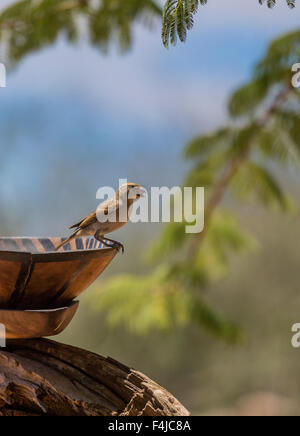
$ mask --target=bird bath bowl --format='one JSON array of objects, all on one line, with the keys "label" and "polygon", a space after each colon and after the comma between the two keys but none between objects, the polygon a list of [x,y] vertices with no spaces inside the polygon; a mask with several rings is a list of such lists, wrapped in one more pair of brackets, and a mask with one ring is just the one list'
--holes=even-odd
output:
[{"label": "bird bath bowl", "polygon": [[78,308],[79,303],[78,301],[74,301],[64,307],[54,309],[42,310],[8,310],[0,309],[0,321],[5,327],[5,339],[28,339],[55,336],[62,332],[69,324],[73,318]]},{"label": "bird bath bowl", "polygon": [[[10,323],[23,325],[23,338],[32,337],[47,336],[43,332],[55,331],[60,333],[67,325],[75,314],[77,306],[71,302],[94,282],[112,260],[118,251],[114,248],[108,248],[93,238],[79,238],[66,245],[59,251],[55,253],[55,247],[65,238],[0,238],[0,323],[6,325],[8,331],[14,330],[12,325],[10,330]],[[35,323],[42,325],[41,335],[34,328]],[[39,324],[37,320],[43,320]]]}]

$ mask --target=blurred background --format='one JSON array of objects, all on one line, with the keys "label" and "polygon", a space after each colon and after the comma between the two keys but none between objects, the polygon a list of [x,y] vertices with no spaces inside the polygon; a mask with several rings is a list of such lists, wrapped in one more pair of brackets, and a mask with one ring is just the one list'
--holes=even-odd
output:
[{"label": "blurred background", "polygon": [[[228,121],[226,105],[231,92],[250,78],[255,65],[264,54],[271,40],[281,34],[299,28],[299,4],[291,11],[282,0],[273,10],[259,6],[257,0],[214,0],[199,11],[194,28],[189,34],[187,43],[166,50],[160,40],[160,19],[154,19],[150,28],[141,23],[135,23],[133,43],[130,50],[123,54],[114,46],[104,55],[83,38],[75,45],[69,44],[63,35],[53,44],[23,58],[8,76],[6,89],[0,89],[0,175],[0,233],[6,236],[48,236],[65,235],[67,227],[95,209],[97,205],[96,192],[100,185],[118,187],[119,177],[147,186],[180,185],[189,166],[182,158],[182,148],[193,136],[215,129]],[[112,328],[107,325],[103,313],[95,311],[89,301],[89,291],[82,297],[79,312],[69,327],[57,340],[112,357],[145,373],[172,392],[193,414],[299,414],[300,390],[299,366],[300,351],[291,347],[291,325],[300,321],[299,254],[300,219],[298,214],[287,215],[272,213],[258,206],[243,205],[237,209],[244,226],[258,239],[259,247],[256,252],[234,258],[228,275],[210,287],[206,298],[218,310],[240,326],[245,336],[244,343],[230,345],[211,336],[197,327],[174,327],[168,332],[152,331],[144,335],[134,334],[121,326]],[[148,271],[141,258],[151,241],[160,235],[161,224],[130,224],[113,236],[127,245],[125,255],[117,257],[101,277],[97,285],[99,290],[106,280],[120,273],[140,274]],[[280,174],[287,191],[299,202],[299,182],[288,174]],[[15,2],[2,0],[0,11]]]}]

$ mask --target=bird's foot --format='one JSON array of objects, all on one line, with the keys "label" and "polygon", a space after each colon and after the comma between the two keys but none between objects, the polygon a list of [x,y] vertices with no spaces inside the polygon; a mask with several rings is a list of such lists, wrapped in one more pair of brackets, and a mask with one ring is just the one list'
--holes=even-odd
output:
[{"label": "bird's foot", "polygon": [[125,250],[124,248],[124,245],[122,243],[115,241],[114,245],[113,243],[113,248],[116,248],[119,253],[120,249],[123,255]]},{"label": "bird's foot", "polygon": [[[122,253],[123,254],[125,250],[123,244],[115,240],[107,238],[108,237],[99,237],[99,241],[100,239],[102,243],[109,248],[115,248],[119,253],[120,249]],[[97,233],[95,236],[96,240],[97,238]],[[108,243],[109,241],[110,243],[110,244]]]}]

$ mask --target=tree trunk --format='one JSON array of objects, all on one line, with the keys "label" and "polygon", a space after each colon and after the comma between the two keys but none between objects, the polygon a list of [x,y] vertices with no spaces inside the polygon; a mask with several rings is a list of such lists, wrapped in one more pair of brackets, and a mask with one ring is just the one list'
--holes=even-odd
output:
[{"label": "tree trunk", "polygon": [[0,416],[133,416],[188,416],[189,412],[167,391],[143,374],[120,363],[110,358],[105,358],[81,349],[44,339],[24,340],[9,341],[6,348],[0,350]]}]

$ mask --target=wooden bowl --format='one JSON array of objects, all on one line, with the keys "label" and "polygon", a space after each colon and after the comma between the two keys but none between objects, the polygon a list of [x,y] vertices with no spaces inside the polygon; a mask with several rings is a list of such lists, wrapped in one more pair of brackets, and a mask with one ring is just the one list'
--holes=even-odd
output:
[{"label": "wooden bowl", "polygon": [[5,326],[5,339],[26,339],[55,336],[59,334],[67,327],[74,316],[77,310],[79,303],[75,301],[64,307],[55,309],[27,311],[28,310],[0,310],[0,323]]},{"label": "wooden bowl", "polygon": [[105,248],[102,243],[92,238],[79,238],[66,245],[60,252],[54,252],[55,246],[61,242],[63,238],[0,238],[0,309],[40,309],[60,307],[64,306],[75,298],[87,288],[105,269],[117,253],[116,248]]}]

